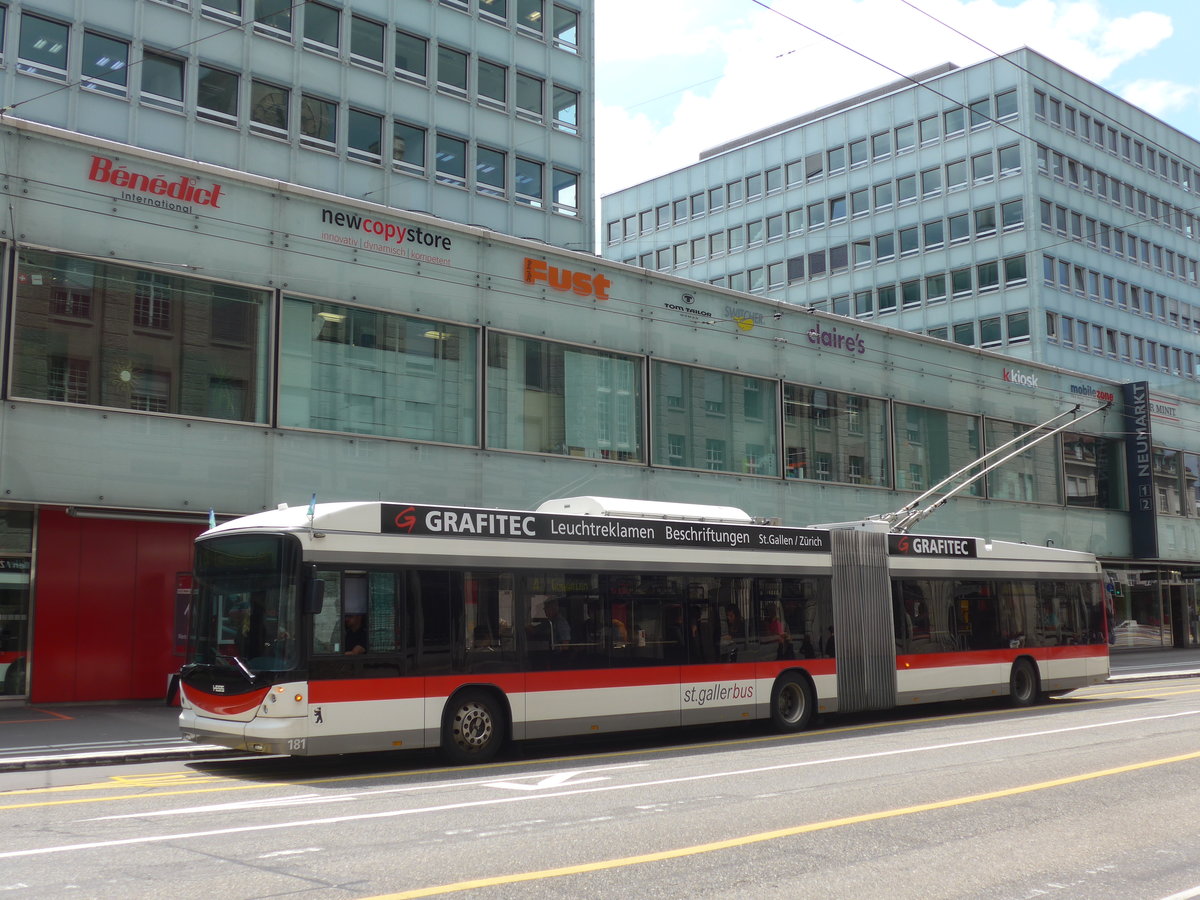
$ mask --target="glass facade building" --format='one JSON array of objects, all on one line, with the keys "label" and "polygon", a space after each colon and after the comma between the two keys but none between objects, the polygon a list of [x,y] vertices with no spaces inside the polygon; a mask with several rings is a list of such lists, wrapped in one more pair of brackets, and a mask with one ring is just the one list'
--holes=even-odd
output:
[{"label": "glass facade building", "polygon": [[0,664],[5,696],[44,702],[156,697],[181,659],[192,540],[210,521],[311,500],[372,499],[530,510],[548,498],[589,494],[735,506],[794,526],[851,520],[899,508],[958,468],[1073,407],[1114,406],[1023,452],[941,508],[921,529],[1091,550],[1109,566],[1115,643],[1188,643],[1199,567],[1200,404],[1141,382],[1125,384],[855,319],[634,267],[421,215],[14,119],[0,129],[0,148],[11,162],[12,232],[3,235],[4,403],[0,411]]},{"label": "glass facade building", "polygon": [[369,0],[297,3],[269,0],[14,0],[0,5],[0,97],[8,115],[304,185],[570,247],[593,247],[593,68],[590,0]]},{"label": "glass facade building", "polygon": [[1029,49],[962,69],[945,65],[703,152],[696,164],[602,198],[603,252],[607,258],[829,312],[1123,382],[1139,380],[1194,396],[1200,364],[1200,219],[1200,143]]}]

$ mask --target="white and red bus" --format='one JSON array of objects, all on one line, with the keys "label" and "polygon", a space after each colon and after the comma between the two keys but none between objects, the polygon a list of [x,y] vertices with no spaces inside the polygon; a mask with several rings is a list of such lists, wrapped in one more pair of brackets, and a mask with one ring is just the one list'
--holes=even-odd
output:
[{"label": "white and red bus", "polygon": [[1007,695],[1016,705],[1108,679],[1108,647],[1100,568],[1090,553],[970,538],[889,533],[879,522],[856,528],[796,528],[762,524],[732,508],[584,497],[548,502],[532,512],[375,502],[332,503],[270,511],[221,524],[197,538],[190,661],[181,674],[181,731],[190,740],[263,753],[302,755],[438,747],[454,762],[489,760],[506,741],[768,718],[779,731],[804,730],[816,713],[881,709],[931,701]]}]

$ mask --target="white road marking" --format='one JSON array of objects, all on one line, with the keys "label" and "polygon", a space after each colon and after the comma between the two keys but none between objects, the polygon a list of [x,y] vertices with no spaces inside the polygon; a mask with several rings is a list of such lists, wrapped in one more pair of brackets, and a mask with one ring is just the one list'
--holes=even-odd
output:
[{"label": "white road marking", "polygon": [[[587,778],[576,778],[587,770],[554,773],[548,776],[541,777],[534,783],[525,783],[515,780],[486,782],[485,786],[512,790],[531,791],[555,788],[568,784],[575,785],[599,781],[608,780],[606,776]],[[521,776],[525,777],[538,777],[536,776]]]},{"label": "white road marking", "polygon": [[308,853],[321,852],[321,848],[311,847],[306,848],[291,850],[283,850],[260,855],[256,858],[265,859],[296,856]]},{"label": "white road marking", "polygon": [[1005,735],[844,756],[810,760],[687,776],[665,778],[627,784],[607,785],[444,804],[432,806],[295,821],[242,826],[202,831],[147,836],[0,852],[0,859],[29,857],[86,850],[251,833],[379,820],[461,809],[477,808],[584,794],[617,791],[641,791],[649,787],[676,784],[842,763],[907,755],[1099,729],[1200,715],[1200,709],[1182,712]]}]

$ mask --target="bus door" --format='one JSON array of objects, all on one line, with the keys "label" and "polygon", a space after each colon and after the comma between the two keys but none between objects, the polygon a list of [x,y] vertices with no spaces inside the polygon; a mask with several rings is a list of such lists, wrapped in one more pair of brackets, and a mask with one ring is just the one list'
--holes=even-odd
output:
[{"label": "bus door", "polygon": [[896,651],[888,561],[887,534],[853,530],[834,530],[830,532],[838,710],[842,712],[892,708],[896,703]]}]

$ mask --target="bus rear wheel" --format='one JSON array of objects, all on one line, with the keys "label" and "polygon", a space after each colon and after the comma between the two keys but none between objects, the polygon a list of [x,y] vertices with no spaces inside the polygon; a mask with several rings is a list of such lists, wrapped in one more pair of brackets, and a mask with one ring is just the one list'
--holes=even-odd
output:
[{"label": "bus rear wheel", "polygon": [[1034,705],[1038,700],[1040,691],[1038,674],[1033,664],[1027,659],[1021,658],[1014,662],[1010,675],[1010,700],[1013,706],[1020,707],[1026,707]]},{"label": "bus rear wheel", "polygon": [[499,704],[494,697],[485,691],[469,690],[454,697],[447,709],[442,731],[442,753],[454,764],[466,764],[490,761],[497,755],[504,741],[506,729],[504,716]]},{"label": "bus rear wheel", "polygon": [[770,708],[772,725],[777,731],[786,733],[804,731],[812,720],[815,704],[815,700],[811,687],[806,679],[798,675],[789,673],[783,675],[777,680],[773,689]]}]

